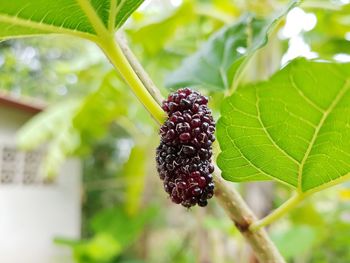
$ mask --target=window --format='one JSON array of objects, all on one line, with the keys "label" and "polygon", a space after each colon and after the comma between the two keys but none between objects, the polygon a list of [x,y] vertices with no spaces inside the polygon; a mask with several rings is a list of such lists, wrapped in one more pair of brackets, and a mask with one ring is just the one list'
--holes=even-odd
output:
[{"label": "window", "polygon": [[20,184],[27,185],[40,184],[44,183],[44,178],[40,174],[40,166],[42,162],[44,151],[41,149],[33,151],[28,152],[24,152],[20,151],[13,145],[5,144],[7,145],[0,145],[0,184],[4,185],[9,184]]}]

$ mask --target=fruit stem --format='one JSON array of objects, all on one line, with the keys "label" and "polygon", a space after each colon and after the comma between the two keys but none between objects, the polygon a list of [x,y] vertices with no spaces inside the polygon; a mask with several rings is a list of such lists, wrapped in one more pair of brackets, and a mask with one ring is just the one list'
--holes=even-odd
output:
[{"label": "fruit stem", "polygon": [[252,231],[256,231],[268,225],[287,214],[287,213],[298,205],[304,200],[305,196],[304,194],[297,192],[299,193],[296,193],[284,203],[270,214],[262,219],[257,221],[252,224],[251,223],[250,230]]},{"label": "fruit stem", "polygon": [[135,72],[133,68],[124,54],[121,49],[118,42],[114,40],[113,36],[101,40],[98,44],[101,48],[110,61],[117,70],[128,85],[133,91],[139,100],[145,107],[151,115],[159,124],[163,124],[166,118],[166,114],[165,113],[155,99],[151,95]]}]

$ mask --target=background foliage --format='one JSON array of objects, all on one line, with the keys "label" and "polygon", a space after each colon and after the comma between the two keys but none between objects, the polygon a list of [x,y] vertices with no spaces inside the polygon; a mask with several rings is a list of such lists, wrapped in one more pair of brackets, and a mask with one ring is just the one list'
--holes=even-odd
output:
[{"label": "background foliage", "polygon": [[[56,243],[71,247],[76,262],[203,262],[207,259],[212,262],[248,262],[251,256],[243,241],[219,207],[213,201],[206,211],[195,208],[189,212],[173,205],[165,197],[155,170],[154,149],[158,142],[157,129],[152,120],[111,67],[97,47],[90,42],[70,37],[52,35],[39,38],[35,37],[0,42],[0,88],[16,96],[29,96],[48,102],[49,109],[29,123],[19,135],[19,143],[25,148],[30,148],[42,143],[48,142],[48,153],[45,164],[42,168],[44,173],[52,177],[63,160],[70,156],[80,156],[84,164],[83,215],[82,240],[67,240],[63,237],[58,237]],[[238,71],[244,82],[265,79],[291,59],[297,56],[343,61],[350,61],[350,18],[349,14],[350,6],[346,1],[308,1],[288,14],[286,22],[271,24],[277,13],[286,12],[288,3],[284,1],[206,1],[152,1],[137,10],[123,28],[133,50],[165,96],[169,89],[185,84],[194,85],[212,98],[211,103],[214,113],[218,117],[223,96],[222,90],[229,90],[232,86],[233,76],[246,56],[251,59],[245,72]],[[286,258],[291,262],[350,262],[350,256],[346,234],[350,227],[350,221],[348,212],[350,196],[349,183],[328,190],[308,200],[298,209],[270,228],[271,235]],[[274,197],[268,206],[272,208],[277,207],[290,196],[290,190],[283,185],[275,184]],[[258,43],[254,41],[255,31],[263,36],[269,31],[269,43],[252,56],[246,46],[247,38],[254,43],[253,52],[264,44],[259,36]],[[82,22],[78,31],[93,34],[94,30]],[[316,22],[308,28],[302,23],[307,16],[312,16]],[[243,184],[238,187],[245,195],[249,195],[249,184]],[[122,16],[116,20],[116,28],[125,20]],[[275,94],[264,93],[265,99],[274,98]],[[19,18],[27,18],[24,11]],[[0,15],[0,25],[5,21]],[[68,21],[64,26],[70,30]]]}]

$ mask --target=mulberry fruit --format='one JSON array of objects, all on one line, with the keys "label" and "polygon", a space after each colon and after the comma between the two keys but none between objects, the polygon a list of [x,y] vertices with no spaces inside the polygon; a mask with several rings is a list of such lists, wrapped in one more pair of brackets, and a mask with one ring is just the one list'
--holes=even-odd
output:
[{"label": "mulberry fruit", "polygon": [[197,204],[200,206],[207,206],[207,200],[213,196],[214,186],[212,175],[215,166],[211,163],[212,149],[212,144],[215,140],[215,123],[210,111],[207,106],[208,99],[197,92],[184,88],[170,95],[167,100],[163,102],[162,108],[167,112],[168,118],[164,124],[160,128],[161,141],[156,153],[157,169],[160,177],[163,182],[165,191],[167,192],[174,203],[181,204],[188,208]]}]

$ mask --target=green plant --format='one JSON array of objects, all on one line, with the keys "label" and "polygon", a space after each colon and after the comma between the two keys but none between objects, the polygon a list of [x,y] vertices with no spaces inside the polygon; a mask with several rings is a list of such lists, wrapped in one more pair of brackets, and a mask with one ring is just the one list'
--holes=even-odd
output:
[{"label": "green plant", "polygon": [[[349,64],[331,61],[326,62],[297,59],[281,69],[266,81],[255,84],[242,84],[252,61],[262,47],[268,43],[268,37],[291,8],[300,3],[293,1],[270,18],[262,18],[252,14],[245,15],[236,23],[225,27],[211,37],[197,52],[185,59],[180,67],[168,77],[166,83],[171,88],[185,86],[200,87],[207,92],[227,94],[222,104],[217,130],[218,139],[221,150],[218,157],[218,162],[223,178],[217,173],[214,178],[217,190],[215,194],[219,202],[252,247],[258,259],[262,262],[284,262],[284,260],[262,228],[284,215],[306,198],[312,194],[347,180],[350,173],[350,132],[349,125],[350,101]],[[159,91],[145,72],[120,35],[115,39],[115,33],[143,1],[139,0],[66,0],[50,1],[34,0],[29,3],[20,0],[3,3],[0,9],[0,38],[5,39],[55,33],[79,37],[96,43],[102,50],[124,80],[158,124],[164,124],[165,114],[160,106],[162,99]],[[235,189],[225,183],[224,179],[235,182],[272,180],[283,183],[294,190],[295,194],[279,208],[263,219],[257,220]],[[62,134],[53,141],[56,151],[51,153],[51,160],[60,160],[78,150],[78,142],[85,130],[84,121],[78,121],[78,113],[85,109],[95,113],[94,106],[104,104],[99,102],[99,90],[83,102],[72,102],[64,113],[55,111],[43,113],[57,119],[61,116],[72,115],[70,122],[65,122]],[[29,148],[52,137],[55,128],[46,127],[45,136],[34,141],[27,140],[35,127],[41,127],[39,117],[25,128],[19,143]],[[128,107],[121,101],[110,105],[102,113],[109,112],[106,118],[98,119],[103,125],[113,119],[121,119],[120,123],[128,130],[132,126],[121,117],[122,111]],[[110,96],[117,101],[119,95],[112,86]],[[102,236],[93,245],[109,241],[108,237]],[[119,248],[115,245],[111,251],[112,257]],[[86,135],[100,136],[100,132]],[[51,173],[55,170],[46,169]]]}]

